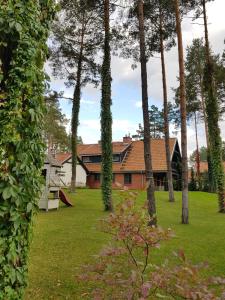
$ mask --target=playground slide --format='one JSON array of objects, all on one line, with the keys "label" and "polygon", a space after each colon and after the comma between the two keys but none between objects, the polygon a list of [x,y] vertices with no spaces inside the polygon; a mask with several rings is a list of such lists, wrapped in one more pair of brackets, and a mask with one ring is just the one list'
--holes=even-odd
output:
[{"label": "playground slide", "polygon": [[74,206],[73,205],[69,200],[65,193],[64,194],[63,190],[59,190],[59,197],[61,201],[65,204],[70,207]]}]

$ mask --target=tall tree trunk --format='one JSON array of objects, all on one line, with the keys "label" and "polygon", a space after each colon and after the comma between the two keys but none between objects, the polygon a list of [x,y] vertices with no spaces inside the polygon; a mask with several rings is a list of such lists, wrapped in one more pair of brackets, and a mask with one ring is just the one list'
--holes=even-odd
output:
[{"label": "tall tree trunk", "polygon": [[198,185],[200,182],[200,155],[199,150],[198,135],[197,120],[197,116],[195,111],[194,116],[195,129],[196,143],[196,165],[197,171],[196,174],[197,172]]},{"label": "tall tree trunk", "polygon": [[75,193],[76,187],[76,173],[77,153],[77,134],[79,122],[80,101],[81,95],[81,79],[82,71],[83,51],[84,30],[83,29],[81,36],[80,50],[78,63],[77,68],[76,80],[76,84],[73,96],[72,114],[71,125],[71,133],[72,163],[72,167],[71,188],[71,192]]},{"label": "tall tree trunk", "polygon": [[181,122],[181,138],[182,160],[182,224],[188,224],[189,222],[188,196],[188,168],[187,145],[187,126],[186,105],[185,82],[184,66],[183,49],[182,32],[181,28],[180,9],[179,0],[174,0],[175,7],[176,23],[176,27],[178,43],[179,66],[180,91],[180,100]]},{"label": "tall tree trunk", "polygon": [[104,0],[104,23],[105,33],[104,52],[104,56],[102,68],[102,88],[101,111],[101,136],[102,158],[102,194],[104,206],[106,211],[112,211],[113,207],[112,202],[112,119],[111,106],[112,102],[111,97],[111,80],[112,82],[111,73],[110,32],[109,7],[109,0]]},{"label": "tall tree trunk", "polygon": [[204,91],[203,80],[201,74],[199,77],[200,87],[201,105],[203,113],[204,122],[205,128],[206,142],[207,150],[207,154],[208,172],[208,176],[209,192],[215,192],[215,180],[213,174],[212,164],[211,157],[210,146],[209,139],[208,124],[206,111],[206,107]]},{"label": "tall tree trunk", "polygon": [[148,96],[147,73],[147,62],[145,50],[145,40],[144,23],[143,0],[138,0],[138,13],[139,25],[140,47],[140,53],[141,69],[142,91],[142,102],[143,112],[144,134],[144,154],[145,162],[146,178],[148,185],[147,189],[148,211],[151,218],[150,225],[157,225],[156,207],[155,202],[154,185],[154,181],[152,165],[151,147],[150,126],[149,117]]},{"label": "tall tree trunk", "polygon": [[213,170],[213,174],[215,179],[218,193],[219,212],[225,213],[225,199],[224,178],[224,174],[222,158],[222,142],[220,133],[219,122],[219,110],[217,98],[215,89],[214,76],[213,64],[210,53],[207,22],[206,7],[206,1],[202,0],[203,11],[205,32],[205,37],[206,59],[206,64],[204,78],[204,85],[206,92],[206,110],[208,123],[209,135],[209,139],[211,150]]},{"label": "tall tree trunk", "polygon": [[163,33],[163,18],[162,13],[160,8],[160,48],[161,56],[162,76],[163,89],[164,107],[164,124],[165,144],[166,155],[167,167],[167,175],[168,185],[169,195],[169,199],[170,203],[175,201],[174,194],[173,182],[172,169],[171,163],[170,142],[169,124],[168,117],[168,108],[167,87],[166,77],[165,62],[164,54]]},{"label": "tall tree trunk", "polygon": [[199,76],[200,88],[201,105],[201,106],[203,114],[205,130],[206,139],[206,143],[207,149],[210,149],[209,141],[208,126],[206,111],[205,99],[204,92],[203,80],[201,75]]}]

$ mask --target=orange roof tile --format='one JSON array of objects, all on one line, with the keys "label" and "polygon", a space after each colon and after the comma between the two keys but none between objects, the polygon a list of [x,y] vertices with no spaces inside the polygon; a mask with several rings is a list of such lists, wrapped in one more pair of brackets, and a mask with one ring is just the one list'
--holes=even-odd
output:
[{"label": "orange roof tile", "polygon": [[56,160],[57,160],[62,163],[71,157],[71,153],[57,153],[55,156]]},{"label": "orange roof tile", "polygon": [[[79,156],[92,155],[101,155],[101,144],[79,144],[77,147],[77,152]],[[113,153],[115,154],[124,152],[129,145],[129,144],[121,142],[113,142]]]},{"label": "orange roof tile", "polygon": [[[125,144],[122,142],[117,142],[113,143],[113,153],[123,153],[128,147],[129,149],[122,162],[118,163],[119,162],[113,162],[113,172],[136,172],[145,171],[144,154],[144,146],[143,141],[134,141],[129,144]],[[153,166],[153,171],[165,172],[167,170],[166,157],[165,147],[165,143],[164,139],[152,139],[151,145],[151,149]],[[93,144],[91,145],[78,145],[78,155],[81,159],[81,157],[87,155],[101,155],[101,149],[99,144]],[[101,172],[101,163],[85,163],[85,165],[90,172]],[[170,149],[171,153],[173,153],[177,139],[171,137],[170,142]]]}]

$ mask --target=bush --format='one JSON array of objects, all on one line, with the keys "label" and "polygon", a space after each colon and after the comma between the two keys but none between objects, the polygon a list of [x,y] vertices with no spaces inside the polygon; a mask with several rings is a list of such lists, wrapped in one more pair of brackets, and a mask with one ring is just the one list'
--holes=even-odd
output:
[{"label": "bush", "polygon": [[[124,200],[116,206],[115,212],[110,214],[108,218],[101,220],[100,227],[102,231],[111,235],[112,239],[111,243],[103,248],[99,255],[95,255],[95,262],[90,265],[86,265],[82,267],[81,274],[78,279],[83,282],[89,283],[89,290],[84,292],[88,298],[97,300],[106,299],[135,299],[141,300],[162,298],[169,299],[225,299],[225,295],[222,288],[225,282],[224,279],[218,278],[203,279],[201,276],[201,270],[204,265],[195,266],[188,262],[182,250],[177,255],[179,262],[175,267],[171,267],[167,261],[161,266],[155,266],[151,264],[151,253],[154,248],[159,248],[161,242],[170,239],[173,235],[170,229],[164,230],[158,227],[152,227],[148,226],[150,220],[148,215],[146,206],[141,208],[136,206],[136,193],[124,191]],[[214,289],[215,286],[219,286],[219,289]]]},{"label": "bush", "polygon": [[197,191],[198,189],[198,185],[195,175],[194,170],[195,169],[191,168],[191,179],[189,183],[189,191]]}]

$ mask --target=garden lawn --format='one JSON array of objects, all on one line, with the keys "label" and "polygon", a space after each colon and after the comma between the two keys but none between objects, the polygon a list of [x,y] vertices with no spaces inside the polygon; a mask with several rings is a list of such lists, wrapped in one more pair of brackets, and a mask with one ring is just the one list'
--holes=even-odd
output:
[{"label": "garden lawn", "polygon": [[[25,299],[35,299],[42,300],[52,299],[56,300],[61,299],[73,299],[78,300],[83,298],[82,295],[85,291],[85,287],[76,283],[76,276],[79,272],[80,265],[89,263],[109,238],[106,234],[99,232],[97,228],[98,220],[108,215],[103,210],[100,190],[78,189],[75,196],[68,195],[75,205],[71,208],[61,206],[58,211],[44,212],[39,212],[35,219],[34,234],[30,255],[29,272],[29,286],[26,291]],[[153,253],[153,261],[157,263],[163,262],[166,257],[171,255],[172,252],[179,249],[184,249],[187,257],[195,263],[205,261],[209,262],[210,268],[209,274],[225,276],[225,215],[217,213],[217,199],[216,195],[197,192],[190,193],[190,225],[183,225],[180,223],[181,217],[181,193],[176,193],[176,203],[168,203],[167,192],[157,192],[156,197],[157,201],[158,223],[164,228],[172,228],[176,235],[171,241],[164,242],[159,250]],[[145,200],[145,192],[140,192],[137,200],[141,205]],[[114,200],[117,201],[122,198],[118,191],[114,191]]]}]

